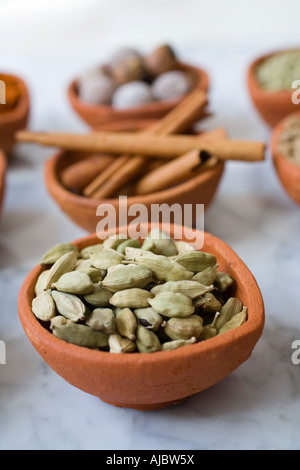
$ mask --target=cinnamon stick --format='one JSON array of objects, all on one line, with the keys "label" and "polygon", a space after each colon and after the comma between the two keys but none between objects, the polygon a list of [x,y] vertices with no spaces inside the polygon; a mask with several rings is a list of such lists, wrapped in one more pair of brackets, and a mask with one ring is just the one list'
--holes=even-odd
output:
[{"label": "cinnamon stick", "polygon": [[207,151],[222,160],[259,161],[264,160],[265,143],[261,142],[227,139],[220,141],[207,141],[199,136],[179,135],[162,136],[160,135],[136,134],[125,132],[109,132],[93,133],[89,135],[56,134],[38,133],[25,131],[18,135],[20,140],[39,143],[43,145],[56,146],[70,150],[92,151],[97,151],[115,154],[125,153],[134,155],[139,154],[149,157],[157,157],[169,159],[176,158],[194,149]]},{"label": "cinnamon stick", "polygon": [[104,154],[96,154],[83,159],[68,166],[61,172],[61,181],[65,187],[74,190],[81,191],[95,178],[95,174],[102,172],[105,168],[110,167],[115,160],[115,156]]},{"label": "cinnamon stick", "polygon": [[[112,173],[109,168],[101,174],[89,185],[83,191],[84,195],[98,199],[111,197],[122,187],[137,177],[144,166],[147,163],[145,158],[141,156],[129,157],[122,156],[114,166],[114,170]],[[192,124],[202,115],[207,103],[207,96],[205,92],[197,90],[191,93],[162,119],[149,128],[140,132],[152,135],[167,135],[178,132],[183,132],[191,127]]]},{"label": "cinnamon stick", "polygon": [[140,180],[136,186],[135,191],[135,195],[142,195],[162,190],[179,183],[199,173],[198,170],[203,171],[216,165],[219,159],[210,156],[206,159],[207,155],[205,151],[205,158],[203,155],[204,151],[192,150],[186,154],[165,164],[149,173],[142,178]]}]

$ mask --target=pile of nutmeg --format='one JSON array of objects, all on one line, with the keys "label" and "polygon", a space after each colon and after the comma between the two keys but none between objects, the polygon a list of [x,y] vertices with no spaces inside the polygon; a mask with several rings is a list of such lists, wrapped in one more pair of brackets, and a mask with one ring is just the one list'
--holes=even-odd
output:
[{"label": "pile of nutmeg", "polygon": [[80,76],[77,81],[77,89],[79,98],[87,103],[97,105],[109,105],[117,109],[126,109],[153,102],[172,100],[189,92],[193,87],[193,79],[187,72],[181,69],[178,59],[171,45],[162,45],[154,50],[148,55],[144,55],[134,48],[125,47],[115,51],[109,59],[106,64],[87,71]]}]

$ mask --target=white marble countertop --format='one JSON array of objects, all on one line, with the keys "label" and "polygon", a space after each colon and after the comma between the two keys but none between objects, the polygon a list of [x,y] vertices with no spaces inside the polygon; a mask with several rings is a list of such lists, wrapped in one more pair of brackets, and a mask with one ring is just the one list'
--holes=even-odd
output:
[{"label": "white marble countertop", "polygon": [[[52,150],[19,145],[9,162],[5,203],[0,223],[0,293],[2,304],[0,319],[0,338],[6,345],[6,364],[0,364],[0,449],[114,449],[119,450],[146,449],[300,449],[300,367],[291,362],[292,342],[300,339],[298,286],[300,270],[300,209],[286,196],[277,179],[268,154],[266,162],[257,164],[229,163],[215,199],[205,216],[205,229],[226,241],[242,258],[256,277],[265,301],[266,315],[265,330],[250,359],[230,376],[212,388],[188,399],[180,405],[155,412],[142,412],[110,406],[68,384],[48,367],[31,345],[19,322],[17,308],[18,291],[26,275],[38,262],[42,253],[57,242],[73,240],[86,233],[64,215],[47,193],[43,180],[43,165]],[[69,80],[79,71],[102,60],[113,47],[123,44],[137,45],[147,50],[164,41],[173,43],[183,58],[207,68],[212,80],[210,102],[215,116],[204,123],[205,129],[223,124],[232,138],[269,140],[269,130],[262,122],[253,107],[247,92],[245,77],[247,65],[256,55],[286,44],[295,44],[299,36],[298,21],[300,10],[299,3],[294,1],[210,2],[164,0],[156,1],[84,1],[22,2],[0,2],[0,14],[1,68],[20,74],[27,80],[33,100],[29,128],[39,130],[86,130],[85,126],[72,111],[67,101],[65,91]]]}]

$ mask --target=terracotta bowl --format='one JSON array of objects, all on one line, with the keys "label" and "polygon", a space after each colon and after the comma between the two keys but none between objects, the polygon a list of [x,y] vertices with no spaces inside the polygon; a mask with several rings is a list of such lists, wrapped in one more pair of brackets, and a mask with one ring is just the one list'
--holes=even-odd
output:
[{"label": "terracotta bowl", "polygon": [[267,58],[281,51],[277,51],[257,58],[249,67],[247,76],[248,88],[253,102],[258,112],[262,118],[269,126],[274,127],[283,119],[288,115],[296,111],[296,106],[292,101],[292,95],[295,90],[294,89],[275,92],[269,92],[261,88],[255,76],[255,70],[258,64]]},{"label": "terracotta bowl", "polygon": [[[233,250],[225,243],[211,234],[205,233],[203,250],[216,255],[221,270],[227,271],[236,280],[236,288],[231,294],[237,296],[248,309],[248,320],[240,327],[208,340],[171,351],[161,351],[153,353],[114,354],[104,351],[96,351],[71,344],[57,338],[38,321],[31,311],[31,305],[34,294],[34,286],[43,267],[37,266],[29,273],[20,290],[18,302],[19,318],[27,336],[34,347],[50,367],[73,386],[98,397],[102,400],[116,406],[145,410],[160,409],[179,402],[214,385],[230,374],[249,358],[263,331],[264,323],[264,305],[260,290],[252,274]],[[100,242],[95,233],[74,242],[81,249],[90,244]],[[195,233],[185,227],[183,236],[185,241]],[[173,237],[175,226],[171,226],[170,233]],[[162,225],[163,230],[170,229]],[[146,229],[150,228],[147,223]]]},{"label": "terracotta bowl", "polygon": [[[74,79],[67,89],[68,98],[72,107],[86,123],[92,127],[96,127],[104,123],[135,119],[159,119],[165,115],[180,102],[182,98],[174,100],[151,103],[134,108],[123,110],[117,110],[108,105],[90,105],[81,100],[78,96],[76,85],[76,79]],[[193,78],[198,88],[208,91],[209,85],[209,79],[208,75],[204,70],[184,63],[180,63],[179,68],[188,72]]]},{"label": "terracotta bowl", "polygon": [[[59,175],[65,167],[81,159],[83,155],[78,152],[70,152],[60,151],[46,162],[45,171],[45,180],[48,192],[58,204],[62,211],[66,213],[72,221],[85,230],[92,233],[96,231],[96,226],[100,220],[96,213],[97,207],[101,204],[112,204],[115,208],[117,219],[119,216],[119,198],[115,198],[99,200],[89,198],[77,195],[66,189],[60,181]],[[183,208],[183,204],[193,204],[194,209],[196,204],[204,204],[207,209],[215,194],[224,171],[224,163],[219,163],[217,166],[178,185],[165,190],[142,196],[129,196],[127,200],[128,207],[134,204],[144,204],[147,208],[150,215],[151,204],[161,204],[165,203],[170,206],[175,203],[180,204]],[[96,129],[100,130],[125,131],[130,131],[142,129],[153,121],[140,120],[135,121],[117,122],[101,126]],[[193,221],[196,221],[196,208],[193,212]]]},{"label": "terracotta bowl", "polygon": [[[300,205],[300,167],[292,163],[282,154],[278,150],[278,142],[279,136],[282,131],[285,124],[286,118],[277,124],[273,130],[271,137],[271,142],[270,144],[273,161],[278,177],[284,189],[293,201]],[[293,113],[300,118],[300,112]]]},{"label": "terracotta bowl", "polygon": [[21,91],[21,95],[15,108],[11,110],[6,112],[0,113],[0,147],[8,157],[15,143],[15,139],[14,136],[17,131],[26,128],[29,116],[30,102],[29,94],[26,83],[19,77],[14,75],[9,74],[5,74],[9,79],[9,77],[17,81],[19,85]]},{"label": "terracotta bowl", "polygon": [[6,155],[0,150],[0,212],[2,209],[4,196],[5,194],[6,171],[7,165]]}]

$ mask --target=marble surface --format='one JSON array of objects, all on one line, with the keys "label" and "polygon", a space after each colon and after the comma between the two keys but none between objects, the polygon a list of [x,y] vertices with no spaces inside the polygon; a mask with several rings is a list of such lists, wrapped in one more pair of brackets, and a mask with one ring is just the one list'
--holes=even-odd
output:
[{"label": "marble surface", "polygon": [[[266,162],[257,164],[229,163],[214,201],[205,216],[205,229],[227,242],[245,262],[256,278],[263,294],[266,311],[265,330],[250,359],[230,376],[212,388],[190,398],[178,406],[155,412],[141,412],[113,407],[69,385],[46,365],[30,344],[18,320],[17,303],[18,291],[26,275],[39,260],[42,253],[56,242],[74,240],[85,233],[64,215],[47,193],[43,179],[43,166],[53,150],[18,145],[9,161],[6,198],[0,224],[0,295],[1,299],[0,338],[6,344],[6,364],[0,364],[0,449],[117,449],[121,450],[142,449],[300,449],[300,366],[292,363],[292,341],[300,339],[299,308],[300,210],[285,194],[275,174],[268,151]],[[0,40],[5,46],[1,56],[1,68],[23,75],[29,84],[32,100],[30,129],[85,131],[86,127],[70,109],[65,92],[69,80],[82,69],[106,57],[108,51],[121,43],[138,44],[147,51],[155,44],[167,41],[174,43],[182,57],[207,68],[212,80],[210,101],[214,116],[203,123],[203,128],[209,129],[223,124],[232,138],[264,140],[268,142],[270,131],[262,122],[253,107],[247,92],[245,77],[247,65],[256,55],[285,44],[291,44],[299,38],[298,23],[299,4],[291,0],[283,2],[255,1],[243,4],[243,12],[235,1],[223,2],[170,1],[166,0],[140,2],[102,1],[73,1],[31,2],[0,2]],[[166,25],[163,18],[172,12],[172,21]],[[13,15],[14,7],[20,8],[19,18]],[[267,24],[262,18],[273,18]],[[198,25],[202,13],[204,21]],[[187,22],[181,22],[185,13]]]}]

